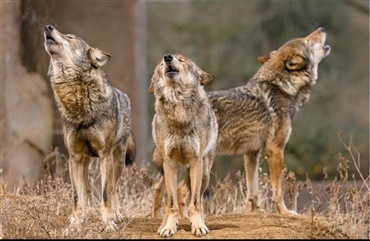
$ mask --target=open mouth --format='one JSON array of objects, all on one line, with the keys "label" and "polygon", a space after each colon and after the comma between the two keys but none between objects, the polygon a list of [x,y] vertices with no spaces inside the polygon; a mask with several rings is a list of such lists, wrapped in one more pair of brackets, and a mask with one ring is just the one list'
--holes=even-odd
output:
[{"label": "open mouth", "polygon": [[166,72],[167,73],[175,72],[178,73],[178,70],[171,65],[167,65],[168,68]]},{"label": "open mouth", "polygon": [[170,64],[167,64],[167,69],[165,73],[167,77],[172,79],[173,78],[180,72],[175,68],[175,67]]},{"label": "open mouth", "polygon": [[45,33],[45,39],[47,43],[50,43],[55,44],[56,43],[55,39],[51,36],[51,33]]}]

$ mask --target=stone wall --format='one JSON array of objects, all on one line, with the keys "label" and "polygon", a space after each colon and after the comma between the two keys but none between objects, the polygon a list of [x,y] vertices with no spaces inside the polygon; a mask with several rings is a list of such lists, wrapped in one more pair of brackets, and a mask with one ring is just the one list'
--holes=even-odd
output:
[{"label": "stone wall", "polygon": [[20,1],[6,1],[1,3],[1,27],[2,31],[1,38],[1,120],[1,150],[0,148],[2,174],[8,174],[8,178],[4,178],[5,184],[9,190],[18,185],[22,185],[23,179],[32,185],[38,180],[42,171],[43,160],[50,149],[52,141],[52,134],[53,110],[52,103],[49,97],[47,83],[39,74],[30,72],[26,69],[22,63],[21,56],[22,49],[21,44],[21,5]]},{"label": "stone wall", "polygon": [[147,112],[146,108],[147,84],[145,78],[145,42],[145,5],[143,1],[111,1],[107,3],[95,1],[2,1],[1,6],[1,20],[2,34],[0,38],[2,47],[1,58],[2,73],[1,80],[1,158],[3,174],[9,173],[8,182],[18,182],[23,174],[30,183],[34,183],[40,176],[45,156],[51,152],[54,148],[58,148],[61,153],[68,156],[63,141],[62,127],[59,113],[56,107],[47,74],[49,62],[49,57],[44,48],[43,31],[45,25],[49,24],[54,26],[63,33],[73,33],[85,40],[88,44],[111,54],[112,58],[104,68],[111,80],[114,86],[127,93],[131,100],[134,135],[137,145],[137,164],[142,164],[147,154],[146,148],[148,139]]}]

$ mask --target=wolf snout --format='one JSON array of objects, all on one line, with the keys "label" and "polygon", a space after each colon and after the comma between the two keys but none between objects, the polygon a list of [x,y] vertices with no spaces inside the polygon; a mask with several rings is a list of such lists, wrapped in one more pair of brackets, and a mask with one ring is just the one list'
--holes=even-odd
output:
[{"label": "wolf snout", "polygon": [[172,62],[173,58],[174,57],[170,54],[165,54],[163,58],[166,63]]},{"label": "wolf snout", "polygon": [[47,25],[44,27],[44,31],[49,32],[50,32],[55,28],[51,25]]}]

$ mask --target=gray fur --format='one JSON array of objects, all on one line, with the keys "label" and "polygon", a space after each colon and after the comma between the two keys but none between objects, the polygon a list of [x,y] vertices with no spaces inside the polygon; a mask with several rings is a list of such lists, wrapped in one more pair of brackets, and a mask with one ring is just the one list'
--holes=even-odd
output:
[{"label": "gray fur", "polygon": [[89,184],[87,180],[87,170],[89,162],[92,157],[99,157],[102,182],[102,217],[110,230],[116,228],[114,221],[117,217],[122,219],[118,213],[118,200],[116,200],[116,185],[125,164],[131,164],[135,158],[135,145],[132,133],[130,100],[126,94],[113,87],[102,67],[110,60],[110,55],[96,48],[90,47],[86,42],[74,35],[61,33],[49,24],[44,32],[46,50],[50,56],[49,75],[57,106],[62,118],[64,139],[69,155],[70,174],[74,203],[73,210],[74,214],[71,218],[71,225],[79,224],[85,221],[87,198],[90,192]]}]

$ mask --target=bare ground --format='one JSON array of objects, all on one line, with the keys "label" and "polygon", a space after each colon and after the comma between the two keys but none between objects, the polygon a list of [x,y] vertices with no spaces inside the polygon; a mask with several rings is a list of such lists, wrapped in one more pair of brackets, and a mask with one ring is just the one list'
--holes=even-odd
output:
[{"label": "bare ground", "polygon": [[[1,213],[1,238],[50,238],[54,239],[67,238],[98,238],[153,239],[158,239],[162,238],[156,232],[162,220],[151,218],[149,214],[126,217],[124,222],[118,224],[118,231],[112,232],[106,232],[99,218],[99,213],[97,208],[90,208],[88,213],[86,221],[79,230],[64,236],[63,232],[68,225],[68,217],[71,212],[69,205],[68,195],[60,196],[60,192],[55,199],[55,194],[51,196],[11,195],[0,195]],[[307,214],[291,217],[282,216],[276,213],[258,212],[256,213],[213,215],[206,215],[206,224],[210,230],[209,234],[199,238],[206,239],[264,239],[268,238],[285,239],[335,239],[350,238],[338,228],[334,228],[326,221],[322,218],[308,216]],[[178,231],[171,239],[193,239],[197,238],[191,234],[190,228],[190,224],[188,220],[180,220]],[[146,213],[150,213],[149,209]]]}]

